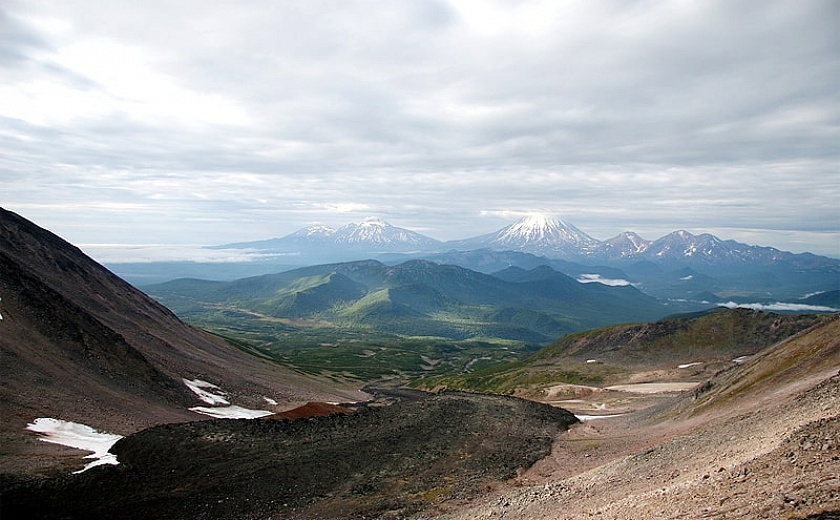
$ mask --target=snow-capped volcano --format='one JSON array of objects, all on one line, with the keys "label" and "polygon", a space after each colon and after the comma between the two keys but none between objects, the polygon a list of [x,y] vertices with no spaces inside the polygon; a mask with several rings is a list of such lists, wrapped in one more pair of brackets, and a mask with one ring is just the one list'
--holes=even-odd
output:
[{"label": "snow-capped volcano", "polygon": [[572,225],[542,214],[532,214],[501,230],[494,241],[500,245],[521,245],[551,243],[558,244],[573,244],[584,249],[588,246],[595,245],[598,241]]},{"label": "snow-capped volcano", "polygon": [[414,248],[427,248],[439,245],[438,241],[415,232],[394,226],[378,218],[370,217],[360,222],[347,224],[336,230],[332,238],[335,244],[340,245],[371,247],[382,247],[389,250],[404,250]]},{"label": "snow-capped volcano", "polygon": [[359,222],[347,224],[337,229],[322,225],[307,226],[283,237],[260,241],[229,244],[214,247],[221,248],[250,248],[265,251],[306,254],[313,253],[331,255],[335,252],[341,258],[340,252],[351,253],[356,256],[361,252],[373,253],[380,252],[411,252],[438,248],[441,243],[434,239],[412,231],[394,226],[378,218],[370,217]]},{"label": "snow-capped volcano", "polygon": [[554,257],[586,255],[594,252],[600,247],[600,242],[574,226],[555,218],[542,214],[531,214],[508,226],[496,232],[469,239],[450,243],[455,247],[487,248],[495,250],[503,250],[518,251]]}]

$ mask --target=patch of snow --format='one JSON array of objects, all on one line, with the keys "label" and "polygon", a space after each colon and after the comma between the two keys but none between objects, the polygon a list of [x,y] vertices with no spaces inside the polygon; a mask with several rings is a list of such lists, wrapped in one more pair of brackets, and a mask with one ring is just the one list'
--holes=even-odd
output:
[{"label": "patch of snow", "polygon": [[275,400],[271,398],[263,396],[263,399],[269,404],[274,406],[278,405],[278,402]]},{"label": "patch of snow", "polygon": [[587,359],[586,362],[588,364],[603,364],[603,361],[596,359]]},{"label": "patch of snow", "polygon": [[626,286],[631,284],[628,280],[622,279],[612,279],[604,278],[599,274],[581,274],[577,281],[580,283],[598,283],[609,286]]},{"label": "patch of snow", "polygon": [[731,361],[737,364],[742,364],[747,361],[748,358],[749,360],[749,356],[748,356],[744,355],[746,356],[741,356],[734,359]]},{"label": "patch of snow", "polygon": [[679,280],[685,281],[689,281],[693,279],[695,277],[692,275],[688,275],[684,277],[679,278],[681,279]]},{"label": "patch of snow", "polygon": [[679,370],[680,369],[684,369],[696,366],[702,365],[704,363],[700,362],[694,362],[685,364],[678,365]]},{"label": "patch of snow", "polygon": [[264,410],[252,410],[233,405],[231,406],[209,408],[211,407],[196,407],[190,408],[191,411],[217,418],[228,419],[253,419],[270,415],[273,415],[273,412]]},{"label": "patch of snow", "polygon": [[658,382],[636,383],[609,386],[604,388],[608,390],[615,390],[643,394],[652,394],[687,391],[694,388],[699,384],[696,382]]},{"label": "patch of snow", "polygon": [[80,470],[72,473],[76,474],[81,473],[93,467],[108,464],[115,465],[119,463],[115,454],[109,453],[110,448],[122,437],[121,435],[105,433],[83,424],[50,418],[38,418],[26,426],[26,429],[41,434],[40,440],[86,451],[94,452],[84,458],[95,459]]},{"label": "patch of snow", "polygon": [[735,308],[746,308],[754,310],[779,311],[806,312],[836,312],[840,310],[832,307],[794,303],[778,302],[768,304],[756,303],[738,303],[730,301],[723,303],[718,303],[718,305],[732,309]]},{"label": "patch of snow", "polygon": [[210,405],[227,405],[231,403],[222,395],[212,393],[205,390],[206,388],[219,390],[222,393],[218,386],[208,382],[197,379],[193,380],[189,380],[184,378],[183,381],[187,387],[197,395],[199,399]]},{"label": "patch of snow", "polygon": [[622,414],[600,415],[595,415],[575,414],[576,417],[582,422],[599,419],[618,417],[622,416],[627,414]]}]

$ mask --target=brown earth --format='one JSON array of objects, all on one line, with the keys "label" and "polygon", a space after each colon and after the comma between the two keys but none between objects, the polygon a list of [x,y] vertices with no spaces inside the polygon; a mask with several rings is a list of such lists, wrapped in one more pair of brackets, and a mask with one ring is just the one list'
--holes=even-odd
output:
[{"label": "brown earth", "polygon": [[[489,495],[469,503],[452,501],[442,504],[436,512],[419,514],[414,519],[461,520],[611,519],[778,518],[836,518],[840,512],[840,318],[810,330],[759,353],[746,363],[721,372],[691,393],[625,396],[624,403],[636,410],[630,414],[585,422],[558,436],[551,454],[518,478],[504,484]],[[577,404],[584,409],[609,398],[621,402],[621,393],[582,392]]]},{"label": "brown earth", "polygon": [[353,413],[288,421],[268,419],[248,420],[214,420],[157,426],[120,440],[112,449],[121,463],[116,466],[99,466],[79,475],[66,475],[47,480],[6,482],[0,506],[1,518],[204,519],[293,519],[402,518],[443,500],[475,497],[496,481],[512,478],[549,453],[555,435],[577,420],[564,410],[516,398],[447,392],[387,406],[363,408]]},{"label": "brown earth", "polygon": [[339,414],[346,414],[351,413],[355,410],[343,406],[320,402],[310,402],[306,404],[271,416],[270,418],[291,420],[308,418],[313,417],[320,417]]}]

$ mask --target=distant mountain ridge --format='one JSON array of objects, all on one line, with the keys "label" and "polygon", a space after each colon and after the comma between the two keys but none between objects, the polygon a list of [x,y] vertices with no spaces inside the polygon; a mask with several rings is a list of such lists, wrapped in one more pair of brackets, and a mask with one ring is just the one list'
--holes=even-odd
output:
[{"label": "distant mountain ridge", "polygon": [[227,280],[272,273],[308,266],[374,259],[393,266],[411,259],[423,259],[456,265],[488,274],[513,266],[529,269],[545,264],[580,281],[632,285],[657,298],[711,304],[796,302],[811,294],[840,290],[840,260],[810,253],[791,253],[772,247],[756,246],[719,238],[709,233],[693,234],[686,230],[675,231],[655,240],[649,240],[632,231],[626,231],[606,240],[595,239],[570,223],[546,215],[532,214],[495,232],[461,240],[443,242],[374,218],[336,228],[319,225],[304,228],[282,238],[211,246],[217,249],[249,249],[255,261],[203,263],[141,263],[108,265],[118,274],[139,284],[159,283],[181,277]]},{"label": "distant mountain ridge", "polygon": [[211,247],[215,249],[236,249],[251,248],[260,250],[280,252],[302,250],[301,252],[319,252],[329,248],[349,250],[368,250],[372,252],[407,252],[433,249],[441,246],[441,242],[416,232],[394,226],[378,218],[371,217],[356,223],[349,223],[337,229],[321,225],[315,225],[303,228],[283,237],[251,242],[225,244]]},{"label": "distant mountain ridge", "polygon": [[[547,258],[589,263],[609,263],[632,261],[651,261],[657,263],[671,263],[680,262],[690,265],[733,265],[749,263],[767,265],[784,262],[806,267],[840,266],[840,260],[809,253],[791,253],[772,247],[751,245],[731,240],[725,240],[708,233],[695,235],[685,230],[678,230],[651,241],[629,230],[602,242],[569,223],[543,214],[531,214],[497,231],[465,239],[443,242],[373,217],[335,229],[320,225],[310,226],[280,238],[210,246],[216,249],[237,249],[250,248],[268,252],[332,255],[339,255],[343,252],[392,253],[422,253],[427,254],[484,249],[528,253]],[[338,258],[339,262],[354,258]]]}]

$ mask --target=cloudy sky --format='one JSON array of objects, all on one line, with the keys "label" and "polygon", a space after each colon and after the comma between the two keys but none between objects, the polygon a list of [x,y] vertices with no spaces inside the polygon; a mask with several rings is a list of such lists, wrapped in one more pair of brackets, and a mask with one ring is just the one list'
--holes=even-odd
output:
[{"label": "cloudy sky", "polygon": [[497,230],[530,211],[550,212],[602,240],[629,229],[651,239],[680,228],[756,244],[840,256],[840,1],[405,0],[197,1],[2,0],[0,16],[0,204],[76,243],[100,252],[103,244],[216,244],[281,236],[313,223],[340,225],[374,215],[441,240],[461,238]]}]

